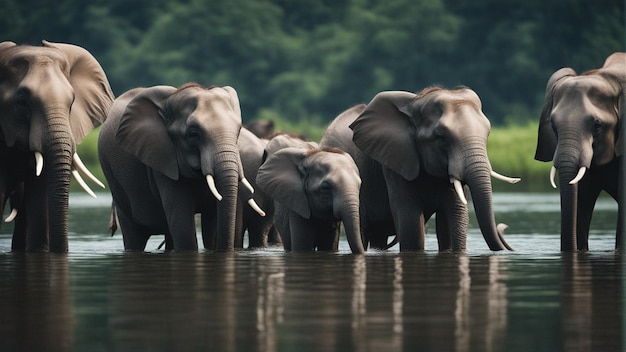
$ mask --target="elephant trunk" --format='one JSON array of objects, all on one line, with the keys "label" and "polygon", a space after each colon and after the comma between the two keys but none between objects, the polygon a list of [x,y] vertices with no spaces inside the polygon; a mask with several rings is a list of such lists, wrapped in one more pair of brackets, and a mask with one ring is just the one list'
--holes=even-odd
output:
[{"label": "elephant trunk", "polygon": [[342,205],[339,216],[343,223],[345,230],[347,240],[353,254],[361,254],[365,252],[362,240],[360,225],[359,195],[358,193],[354,196],[355,200]]},{"label": "elephant trunk", "polygon": [[484,147],[478,152],[473,154],[469,154],[466,159],[465,178],[470,190],[478,224],[485,240],[491,250],[498,251],[506,248],[510,249],[504,240],[496,225],[493,207],[491,177],[491,170]]},{"label": "elephant trunk", "polygon": [[239,157],[235,143],[232,148],[228,147],[223,148],[214,155],[214,168],[217,188],[222,196],[222,199],[218,202],[217,213],[217,232],[216,249],[219,251],[232,251],[234,248],[234,242],[236,218],[236,212],[239,176]]},{"label": "elephant trunk", "polygon": [[74,145],[67,119],[67,116],[49,117],[48,134],[48,138],[44,153],[44,160],[48,178],[47,189],[48,197],[49,247],[51,252],[68,252],[68,233],[69,225],[68,221],[69,205],[69,192],[71,177],[71,173],[72,157],[74,153]]},{"label": "elephant trunk", "polygon": [[561,132],[554,158],[554,167],[558,171],[561,206],[561,251],[576,251],[577,247],[578,187],[578,180],[577,175],[581,166],[589,167],[591,160],[591,151],[580,144],[583,138],[578,131],[567,130]]}]

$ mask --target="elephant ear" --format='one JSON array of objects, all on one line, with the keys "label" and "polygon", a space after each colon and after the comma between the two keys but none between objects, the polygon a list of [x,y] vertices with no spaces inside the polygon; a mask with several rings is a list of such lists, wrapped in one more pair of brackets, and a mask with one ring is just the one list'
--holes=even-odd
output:
[{"label": "elephant ear", "polygon": [[[617,100],[617,109],[619,120],[619,131],[621,131],[621,126],[626,116],[626,53],[620,52],[615,52],[606,59],[602,69],[599,70],[599,74],[618,85],[619,89],[619,96]],[[616,142],[615,152],[618,157],[623,155],[624,151],[624,138],[621,133],[619,133]]]},{"label": "elephant ear", "polygon": [[304,185],[304,174],[301,165],[306,156],[306,150],[298,148],[289,147],[280,150],[269,156],[265,162],[259,169],[256,180],[258,187],[276,201],[284,205],[301,216],[308,219],[311,215],[308,199],[305,192]]},{"label": "elephant ear", "polygon": [[16,46],[16,43],[15,43],[11,41],[2,41],[4,42],[0,42],[0,52],[5,49],[8,48]]},{"label": "elephant ear", "polygon": [[142,90],[128,104],[121,118],[116,136],[116,140],[122,149],[138,158],[141,162],[174,180],[178,180],[179,172],[175,147],[167,131],[163,116],[163,104],[168,97],[175,92],[176,88],[168,86],[156,86]]},{"label": "elephant ear", "polygon": [[42,44],[47,47],[55,48],[63,52],[69,63],[69,81],[74,90],[75,98],[71,108],[70,117],[70,123],[74,138],[77,144],[95,127],[99,126],[106,118],[108,112],[115,98],[113,94],[105,73],[98,61],[85,49],[76,45],[48,42],[44,40]]},{"label": "elephant ear", "polygon": [[414,180],[419,174],[420,161],[415,139],[415,126],[411,119],[413,118],[409,110],[411,104],[416,97],[413,93],[401,91],[388,91],[378,93],[349,127],[353,130],[353,143],[366,155],[399,174],[408,180]]},{"label": "elephant ear", "polygon": [[535,156],[535,160],[547,162],[552,160],[554,155],[557,143],[556,135],[554,133],[551,122],[551,114],[553,106],[553,97],[558,82],[567,77],[571,77],[576,76],[576,72],[572,68],[566,67],[555,72],[550,78],[547,83],[543,107],[541,112],[538,130],[538,135],[537,146]]}]

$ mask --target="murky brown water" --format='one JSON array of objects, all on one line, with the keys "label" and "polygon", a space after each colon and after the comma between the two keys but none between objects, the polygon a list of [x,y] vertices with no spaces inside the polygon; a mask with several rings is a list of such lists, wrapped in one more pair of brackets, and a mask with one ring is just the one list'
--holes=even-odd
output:
[{"label": "murky brown water", "polygon": [[404,351],[622,351],[624,347],[624,266],[622,257],[613,251],[616,207],[612,201],[599,202],[594,221],[589,253],[563,254],[559,252],[558,222],[558,195],[527,195],[511,194],[495,197],[498,220],[510,224],[507,240],[517,251],[504,253],[491,253],[472,221],[466,255],[437,254],[435,235],[427,236],[427,253],[409,254],[370,252],[363,256],[353,256],[343,241],[339,253],[284,254],[280,248],[234,253],[164,253],[155,249],[162,237],[151,239],[148,253],[123,253],[121,235],[111,238],[105,235],[109,204],[106,198],[94,201],[73,196],[69,255],[10,253],[10,226],[0,232],[0,351]]}]

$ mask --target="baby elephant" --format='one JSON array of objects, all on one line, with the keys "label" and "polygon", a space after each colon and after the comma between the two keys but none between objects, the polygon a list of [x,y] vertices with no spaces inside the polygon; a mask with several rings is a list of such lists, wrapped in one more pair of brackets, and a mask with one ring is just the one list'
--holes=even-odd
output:
[{"label": "baby elephant", "polygon": [[364,249],[361,238],[359,210],[359,196],[361,181],[356,165],[349,155],[337,149],[319,149],[315,143],[300,142],[298,147],[288,146],[294,143],[284,143],[290,137],[278,136],[271,140],[266,149],[268,155],[265,163],[261,166],[257,175],[257,186],[276,201],[275,222],[282,239],[285,251],[337,251],[341,222],[343,222],[348,242],[353,253],[363,253]]}]

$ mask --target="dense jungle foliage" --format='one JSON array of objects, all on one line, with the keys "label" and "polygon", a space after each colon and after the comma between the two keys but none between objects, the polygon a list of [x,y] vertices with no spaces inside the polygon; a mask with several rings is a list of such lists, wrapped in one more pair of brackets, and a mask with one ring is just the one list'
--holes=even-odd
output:
[{"label": "dense jungle foliage", "polygon": [[178,85],[190,81],[208,85],[231,85],[239,91],[245,121],[263,117],[282,118],[288,121],[327,122],[343,110],[355,104],[369,101],[375,93],[384,90],[402,90],[417,91],[434,84],[450,87],[461,85],[472,87],[481,97],[486,114],[494,124],[535,118],[540,110],[547,78],[558,68],[566,66],[582,71],[600,66],[611,52],[625,50],[624,0],[232,0],[224,1],[182,0],[0,0],[0,39],[37,45],[41,39],[78,44],[92,52],[105,68],[116,96],[133,87],[161,84]]},{"label": "dense jungle foliage", "polygon": [[[304,131],[315,140],[334,116],[352,105],[368,101],[378,92],[384,90],[418,91],[430,85],[440,85],[448,88],[463,85],[474,89],[482,99],[484,111],[496,128],[490,138],[490,154],[499,171],[521,176],[538,168],[543,172],[544,164],[533,161],[536,126],[548,77],[558,68],[569,66],[580,72],[600,66],[611,52],[626,50],[624,0],[252,0],[209,1],[205,0],[0,0],[0,40],[11,40],[20,44],[39,44],[41,39],[78,44],[91,51],[104,67],[116,96],[133,87],[163,84],[177,86],[192,80],[204,85],[231,85],[238,90],[245,123],[260,118],[274,119],[279,129]],[[95,146],[84,145],[88,159],[96,163]],[[516,152],[520,157],[511,157],[511,153],[497,156],[506,150]],[[92,143],[97,138],[89,137],[85,143]]]}]

